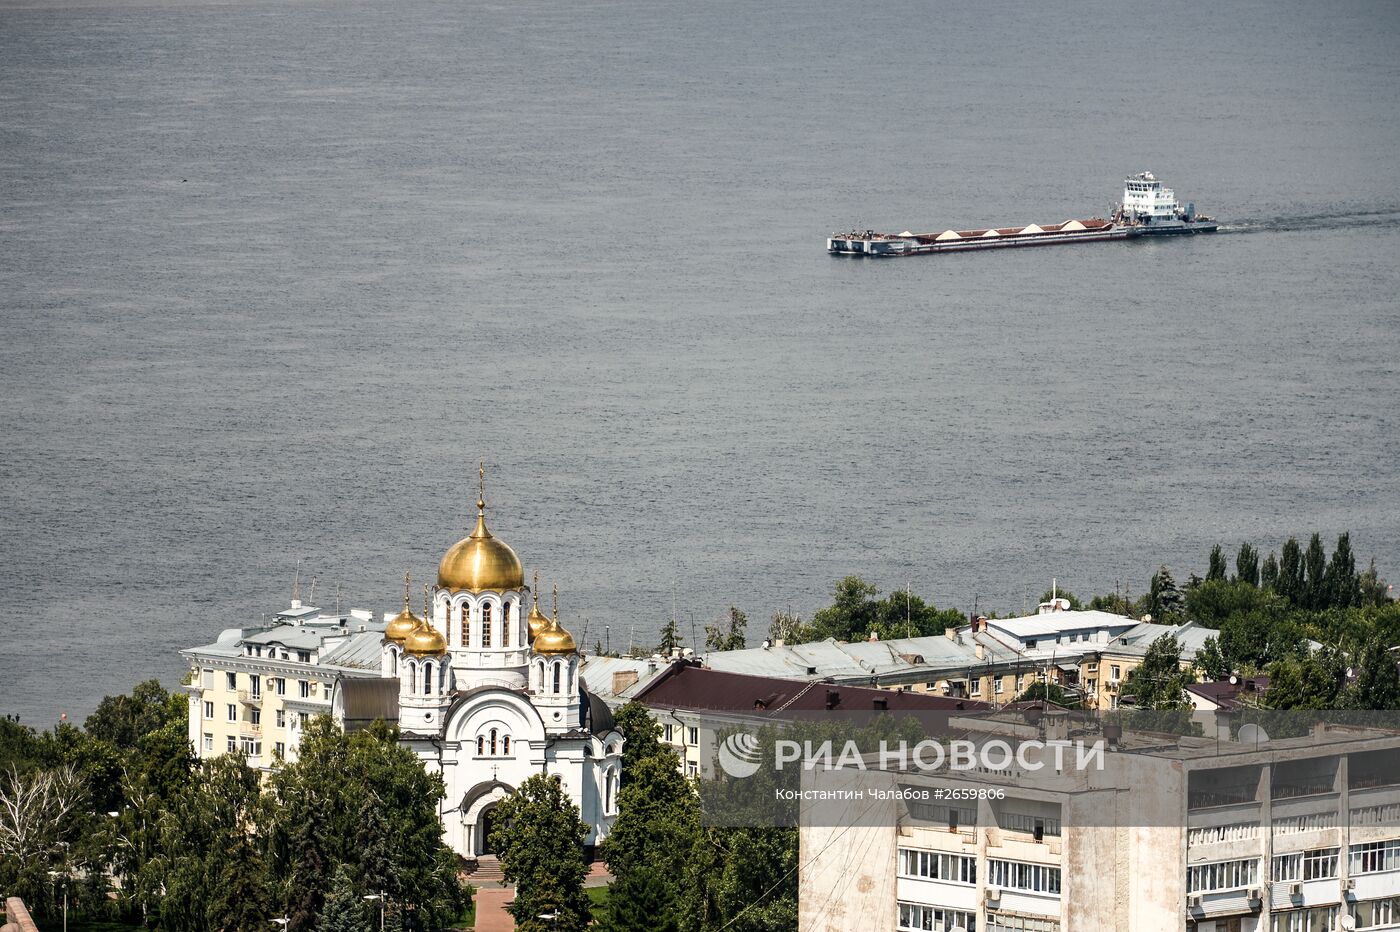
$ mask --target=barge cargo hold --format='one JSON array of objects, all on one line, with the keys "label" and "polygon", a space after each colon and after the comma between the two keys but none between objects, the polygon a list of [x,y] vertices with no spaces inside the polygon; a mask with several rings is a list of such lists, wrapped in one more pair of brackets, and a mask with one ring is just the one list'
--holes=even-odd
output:
[{"label": "barge cargo hold", "polygon": [[834,254],[886,257],[984,249],[1047,245],[1089,241],[1126,239],[1138,235],[1133,228],[1102,219],[1069,220],[1063,223],[1045,226],[1033,224],[1023,228],[1001,228],[961,231],[948,230],[941,233],[910,233],[891,234],[866,231],[835,235],[828,239],[828,251]]},{"label": "barge cargo hold", "polygon": [[1115,209],[1111,219],[1070,220],[1055,225],[956,231],[951,229],[938,233],[884,233],[868,230],[832,235],[826,242],[831,254],[879,257],[894,257],[932,253],[1126,239],[1147,236],[1174,235],[1216,232],[1218,226],[1211,218],[1196,214],[1194,204],[1180,205],[1172,190],[1165,188],[1151,172],[1143,172],[1125,179],[1123,200]]}]

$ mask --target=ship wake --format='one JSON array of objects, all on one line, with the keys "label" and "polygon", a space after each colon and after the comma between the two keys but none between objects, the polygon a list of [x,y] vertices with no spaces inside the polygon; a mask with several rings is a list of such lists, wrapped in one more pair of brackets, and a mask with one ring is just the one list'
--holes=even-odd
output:
[{"label": "ship wake", "polygon": [[1400,228],[1400,207],[1390,206],[1368,210],[1360,210],[1321,212],[1308,215],[1292,215],[1266,218],[1250,218],[1220,225],[1218,234],[1241,234],[1275,232],[1291,232],[1323,230],[1339,230],[1353,228]]}]

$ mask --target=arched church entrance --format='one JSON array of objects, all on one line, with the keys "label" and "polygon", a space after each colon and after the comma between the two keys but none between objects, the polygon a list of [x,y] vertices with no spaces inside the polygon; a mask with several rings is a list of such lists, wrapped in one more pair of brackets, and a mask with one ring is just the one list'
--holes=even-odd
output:
[{"label": "arched church entrance", "polygon": [[496,826],[497,805],[493,804],[484,809],[480,817],[477,835],[478,840],[478,855],[493,855],[497,852],[491,842],[491,836]]}]

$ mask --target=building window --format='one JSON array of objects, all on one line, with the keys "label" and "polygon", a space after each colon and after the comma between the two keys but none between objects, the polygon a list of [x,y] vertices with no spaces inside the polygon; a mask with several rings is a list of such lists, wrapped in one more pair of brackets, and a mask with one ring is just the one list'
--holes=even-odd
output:
[{"label": "building window", "polygon": [[241,739],[241,750],[244,755],[251,758],[256,758],[261,756],[261,741],[250,737],[245,737]]},{"label": "building window", "polygon": [[308,663],[311,661],[311,654],[307,651],[297,651],[297,658],[299,662]]},{"label": "building window", "polygon": [[297,723],[299,728],[303,729],[307,726],[309,717],[307,712],[297,712]]},{"label": "building window", "polygon": [[511,647],[511,606],[508,602],[503,605],[502,620],[502,636],[501,643],[502,647]]},{"label": "building window", "polygon": [[275,713],[275,723],[277,728],[284,728],[286,722],[284,709],[277,709]]},{"label": "building window", "polygon": [[562,692],[561,683],[561,677],[562,665],[556,662],[553,666],[553,689],[554,693],[558,694]]},{"label": "building window", "polygon": [[1037,864],[997,859],[990,859],[988,863],[988,885],[1003,888],[1058,896],[1060,892],[1061,873],[1060,868]]},{"label": "building window", "polygon": [[1089,696],[1095,695],[1097,691],[1097,679],[1091,678],[1086,680],[1086,691]]},{"label": "building window", "polygon": [[488,648],[492,647],[491,630],[491,625],[492,617],[491,606],[489,602],[483,602],[482,606],[481,647]]},{"label": "building window", "polygon": [[203,704],[204,718],[211,721],[214,717],[214,703],[211,701],[205,701]]},{"label": "building window", "polygon": [[692,746],[698,746],[698,728],[693,726],[688,728],[688,744]]},{"label": "building window", "polygon": [[1111,674],[1110,678],[1113,680],[1121,680],[1121,666],[1116,664],[1113,665],[1111,665]]},{"label": "building window", "polygon": [[258,675],[249,675],[250,689],[250,696],[253,698],[261,698],[261,677]]},{"label": "building window", "polygon": [[1338,876],[1339,849],[1334,847],[1304,852],[1302,860],[1302,877],[1304,881],[1335,878]]},{"label": "building window", "polygon": [[226,674],[226,685],[228,690],[233,691],[237,689],[237,674],[230,672]]},{"label": "building window", "polygon": [[261,709],[250,709],[250,723],[256,726],[260,726],[261,718]]},{"label": "building window", "polygon": [[670,724],[666,724],[664,727],[664,740],[668,743],[674,743],[674,726]]},{"label": "building window", "polygon": [[204,733],[203,738],[203,749],[207,752],[212,752],[214,749],[214,737],[212,733]]},{"label": "building window", "polygon": [[233,736],[228,736],[226,747],[227,753],[236,753],[237,749],[237,739]]},{"label": "building window", "polygon": [[[1339,907],[1335,906],[1320,907],[1274,912],[1271,919],[1270,932],[1330,932],[1338,927],[1336,923],[1339,915]],[[1358,923],[1356,928],[1366,928]]]},{"label": "building window", "polygon": [[946,908],[898,902],[898,930],[933,930],[941,932],[955,928],[962,928],[972,932],[976,929],[976,913]]},{"label": "building window", "polygon": [[275,681],[275,688],[276,694],[280,696],[285,694],[286,689],[285,678],[279,677]]},{"label": "building window", "polygon": [[460,618],[459,631],[460,645],[464,647],[470,646],[470,638],[469,607],[467,603],[463,603],[460,608]]},{"label": "building window", "polygon": [[1350,847],[1350,874],[1372,873],[1396,870],[1400,870],[1400,840],[1356,844]]},{"label": "building window", "polygon": [[1086,668],[1087,672],[1094,673],[1098,672],[1098,668],[1099,666],[1097,662],[1092,662],[1087,664]]},{"label": "building window", "polygon": [[232,722],[236,722],[238,719],[236,704],[227,704],[226,708],[227,716],[227,721]]},{"label": "building window", "polygon": [[1001,696],[1004,692],[1004,677],[996,677],[995,682],[994,693]]},{"label": "building window", "polygon": [[497,755],[497,729],[491,729],[489,736],[489,741],[490,753],[493,757]]},{"label": "building window", "polygon": [[477,756],[485,756],[485,740],[484,736],[478,736],[476,743],[476,750]]},{"label": "building window", "polygon": [[899,852],[899,876],[931,879],[964,884],[976,885],[976,859],[973,857],[929,851],[901,848]]},{"label": "building window", "polygon": [[610,814],[614,812],[616,791],[616,775],[614,771],[608,770],[605,779],[605,803],[604,812]]},{"label": "building window", "polygon": [[304,680],[298,680],[299,693],[299,697],[303,699],[309,698],[310,694],[310,685],[308,681]]},{"label": "building window", "polygon": [[280,759],[285,758],[285,742],[278,741],[275,745],[275,756]]},{"label": "building window", "polygon": [[1400,895],[1380,899],[1358,902],[1351,907],[1356,930],[1364,930],[1386,928],[1400,923]]},{"label": "building window", "polygon": [[[1059,921],[1053,918],[1029,916],[1022,914],[1005,914],[989,911],[987,916],[988,932],[1060,932],[1061,927]],[[972,927],[967,928],[972,932]]]},{"label": "building window", "polygon": [[1258,877],[1258,859],[1241,859],[1193,866],[1188,868],[1187,893],[1204,893],[1222,890],[1241,889],[1257,883]]},{"label": "building window", "polygon": [[502,737],[502,754],[508,756],[511,752],[511,737],[508,735]]},{"label": "building window", "polygon": [[428,695],[432,693],[434,666],[431,662],[423,667],[423,694]]}]

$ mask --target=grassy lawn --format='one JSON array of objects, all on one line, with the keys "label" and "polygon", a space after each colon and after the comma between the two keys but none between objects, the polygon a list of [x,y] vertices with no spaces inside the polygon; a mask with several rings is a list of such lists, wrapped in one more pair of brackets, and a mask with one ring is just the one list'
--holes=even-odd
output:
[{"label": "grassy lawn", "polygon": [[609,888],[605,886],[584,888],[592,905],[593,921],[598,922],[606,918]]}]

